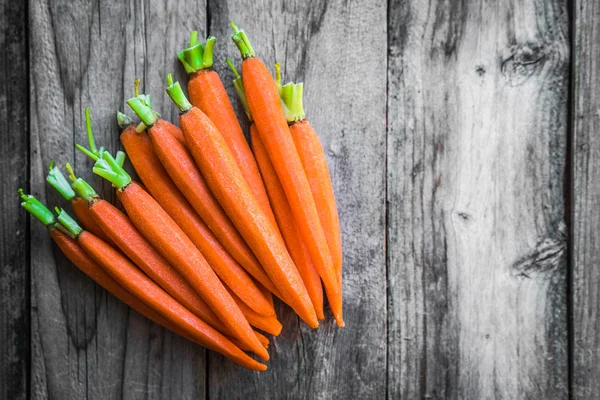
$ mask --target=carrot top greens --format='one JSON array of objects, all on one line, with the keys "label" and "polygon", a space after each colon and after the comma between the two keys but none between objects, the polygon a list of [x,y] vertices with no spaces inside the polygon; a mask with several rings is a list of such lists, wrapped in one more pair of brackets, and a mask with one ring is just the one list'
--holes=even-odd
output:
[{"label": "carrot top greens", "polygon": [[233,81],[233,84],[248,118],[250,122],[253,122],[252,116],[248,106],[248,104],[243,84],[242,78],[238,72],[235,66],[231,60],[227,58],[226,61],[233,73],[235,77]]},{"label": "carrot top greens", "polygon": [[176,55],[184,67],[188,75],[190,75],[201,70],[211,68],[213,64],[213,50],[216,39],[215,37],[211,36],[207,38],[206,43],[198,43],[198,32],[193,30],[190,34],[190,39],[189,46]]},{"label": "carrot top greens", "polygon": [[55,207],[55,211],[58,215],[57,217],[59,224],[56,224],[56,227],[60,229],[64,232],[73,238],[75,238],[81,234],[83,230],[75,220],[75,219],[70,216],[63,208]]},{"label": "carrot top greens", "polygon": [[293,82],[289,82],[283,86],[281,83],[281,70],[280,63],[275,63],[276,75],[276,83],[284,108],[287,121],[290,123],[301,121],[306,118],[303,106],[303,83],[296,84]]},{"label": "carrot top greens", "polygon": [[137,78],[134,84],[134,89],[135,97],[128,99],[127,103],[141,120],[144,126],[137,127],[138,132],[142,131],[147,127],[151,126],[160,118],[160,114],[159,114],[152,109],[151,100],[150,95],[140,94],[139,89],[140,80]]},{"label": "carrot top greens", "polygon": [[237,25],[231,20],[231,26],[234,31],[234,33],[231,37],[233,41],[236,44],[241,54],[243,60],[256,56],[254,50],[245,32],[237,27]]},{"label": "carrot top greens", "polygon": [[81,178],[77,178],[70,164],[67,162],[66,167],[69,173],[69,177],[72,183],[72,187],[79,197],[85,201],[89,205],[99,198],[98,194],[96,192],[86,181]]},{"label": "carrot top greens", "polygon": [[119,128],[122,130],[133,123],[132,119],[127,115],[119,111],[117,111],[117,120]]},{"label": "carrot top greens", "polygon": [[172,74],[170,72],[167,76],[167,87],[166,91],[180,111],[184,113],[191,109],[192,107],[191,103],[188,100],[180,86],[179,82],[173,82]]},{"label": "carrot top greens", "polygon": [[56,168],[54,161],[51,161],[49,168],[49,172],[45,180],[68,201],[72,200],[76,195],[71,186],[63,174],[57,166]]}]

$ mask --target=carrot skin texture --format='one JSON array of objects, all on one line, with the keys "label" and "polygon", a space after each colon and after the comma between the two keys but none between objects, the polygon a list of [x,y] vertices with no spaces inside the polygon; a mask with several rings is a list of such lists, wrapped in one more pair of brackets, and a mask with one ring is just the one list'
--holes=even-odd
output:
[{"label": "carrot skin texture", "polygon": [[311,299],[319,320],[324,319],[323,304],[323,294],[321,280],[312,262],[298,230],[296,223],[282,186],[265,149],[255,124],[251,124],[250,128],[253,151],[261,174],[267,190],[274,214],[287,248],[302,278]]},{"label": "carrot skin texture", "polygon": [[155,153],[175,184],[230,255],[250,274],[274,294],[280,298],[279,292],[225,212],[212,194],[188,150],[179,144],[173,137],[172,130],[180,130],[175,125],[163,120],[158,120],[148,131]]},{"label": "carrot skin texture", "polygon": [[303,169],[301,161],[290,133],[276,85],[267,68],[259,59],[252,57],[243,61],[242,66],[243,82],[249,108],[267,152],[280,180],[306,246],[324,284],[330,305],[338,326],[344,326],[342,311],[342,298],[339,284],[333,262],[306,175]]},{"label": "carrot skin texture", "polygon": [[133,181],[123,189],[117,191],[118,196],[133,223],[146,238],[187,280],[197,292],[219,317],[228,328],[231,334],[247,345],[265,361],[269,359],[269,355],[259,342],[245,317],[224,286],[199,251],[185,234],[152,197]]},{"label": "carrot skin texture", "polygon": [[286,249],[280,234],[266,216],[250,189],[222,136],[209,119],[200,109],[193,107],[180,117],[180,124],[186,138],[186,142],[208,185],[259,260],[286,301],[307,324],[314,328],[318,327],[318,321],[312,303],[301,278]]},{"label": "carrot skin texture", "polygon": [[195,341],[184,331],[146,305],[126,290],[86,253],[76,241],[57,229],[51,229],[50,235],[61,250],[73,264],[93,280],[117,298],[142,315],[158,324],[191,341]]},{"label": "carrot skin texture", "polygon": [[275,314],[271,294],[262,292],[252,279],[227,252],[178,189],[168,175],[154,152],[151,140],[146,133],[138,133],[133,129],[126,129],[121,135],[121,140],[124,144],[130,159],[142,181],[146,183],[150,193],[189,238],[200,251],[209,264],[225,284],[232,288],[250,307],[260,314],[268,316]]},{"label": "carrot skin texture", "polygon": [[90,232],[99,237],[108,243],[114,246],[114,244],[108,236],[100,227],[95,221],[91,214],[87,205],[84,200],[78,197],[74,197],[71,201],[72,210],[76,218],[84,229]]},{"label": "carrot skin texture", "polygon": [[198,318],[169,295],[136,267],[125,257],[105,242],[88,232],[84,231],[78,236],[77,240],[87,254],[110,273],[113,277],[131,293],[133,293],[148,306],[186,331],[188,335],[206,347],[222,354],[243,366],[250,369],[265,370],[266,366],[257,362],[249,357],[220,333]]},{"label": "carrot skin texture", "polygon": [[217,72],[207,69],[203,69],[193,74],[188,83],[188,91],[191,104],[203,111],[211,120],[217,129],[221,133],[250,188],[267,216],[275,226],[277,226],[267,193],[256,163],[224,86]]},{"label": "carrot skin texture", "polygon": [[342,247],[340,223],[332,184],[328,167],[322,145],[316,133],[307,119],[295,123],[290,126],[290,131],[305,171],[318,212],[320,221],[323,228],[336,272],[341,286],[342,272]]},{"label": "carrot skin texture", "polygon": [[279,321],[276,316],[272,316],[268,317],[262,316],[256,313],[241,301],[235,294],[230,291],[232,297],[236,302],[248,320],[250,324],[254,327],[270,334],[274,336],[278,336],[281,332],[282,328],[282,324]]},{"label": "carrot skin texture", "polygon": [[104,200],[99,200],[90,205],[90,211],[97,224],[104,230],[122,252],[126,255],[165,291],[198,317],[224,334],[228,333],[227,329],[217,316],[177,270],[170,265],[167,261],[140,233],[128,217],[110,203]]}]

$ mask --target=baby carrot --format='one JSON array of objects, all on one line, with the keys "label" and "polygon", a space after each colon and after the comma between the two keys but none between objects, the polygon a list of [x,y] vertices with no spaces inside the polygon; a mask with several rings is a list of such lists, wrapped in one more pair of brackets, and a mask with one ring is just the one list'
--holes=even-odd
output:
[{"label": "baby carrot", "polygon": [[[68,233],[62,232],[63,226],[57,223],[52,213],[34,197],[30,195],[25,195],[20,188],[19,193],[23,201],[21,205],[37,219],[45,225],[49,232],[51,237],[69,260],[78,268],[89,277],[113,295],[133,309],[147,318],[164,327],[189,340],[194,341],[189,335],[180,328],[159,314],[128,292],[91,258],[84,252],[75,239],[71,238]],[[259,338],[262,343],[265,338],[261,334],[264,339]]]},{"label": "baby carrot", "polygon": [[189,103],[178,83],[173,84],[169,74],[169,85],[167,91],[182,113],[180,117],[180,123],[188,146],[208,185],[259,260],[286,301],[309,326],[316,328],[318,323],[312,303],[300,276],[287,251],[280,235],[266,216],[250,189],[222,136],[208,117],[200,110]]},{"label": "baby carrot", "polygon": [[342,298],[338,279],[310,187],[299,156],[289,130],[276,85],[265,65],[256,57],[247,36],[232,23],[235,32],[232,38],[242,54],[242,77],[248,105],[262,140],[283,187],[304,242],[324,284],[328,300],[338,326],[344,326],[342,311]]},{"label": "baby carrot", "polygon": [[312,195],[318,210],[319,219],[323,228],[334,266],[341,286],[342,272],[342,254],[341,233],[338,213],[332,184],[323,147],[316,133],[306,118],[303,105],[303,83],[295,84],[291,82],[281,87],[280,64],[276,63],[276,78],[282,100],[286,106],[285,111],[291,135],[293,139],[309,183]]},{"label": "baby carrot", "polygon": [[51,161],[49,168],[49,172],[45,180],[59,193],[68,201],[71,203],[72,209],[76,217],[85,229],[95,234],[95,235],[112,244],[109,238],[95,222],[90,214],[87,206],[81,198],[77,197],[67,180],[60,170],[54,165],[54,161]]},{"label": "baby carrot", "polygon": [[123,144],[136,171],[149,192],[162,207],[173,219],[201,252],[209,264],[225,284],[239,294],[243,301],[258,313],[265,315],[272,315],[276,312],[270,301],[271,293],[264,294],[255,283],[223,247],[194,210],[175,185],[166,172],[153,150],[151,140],[145,132],[138,133],[124,114],[118,114],[119,122],[126,125],[120,137]]},{"label": "baby carrot", "polygon": [[93,219],[123,252],[127,256],[154,281],[173,297],[197,316],[216,329],[225,334],[228,332],[226,327],[202,299],[185,280],[182,275],[169,264],[166,260],[139,232],[127,216],[110,203],[100,198],[94,190],[82,178],[76,178],[71,167],[67,164],[73,189],[85,202]]},{"label": "baby carrot", "polygon": [[[174,299],[130,262],[128,259],[105,242],[89,232],[85,231],[64,211],[59,209],[58,221],[72,235],[87,254],[117,280],[123,287],[161,315],[180,327],[192,338],[206,347],[220,353],[247,368],[257,370],[265,370],[266,366],[255,361],[243,352],[223,335],[198,318]],[[261,344],[261,350],[266,351]]]},{"label": "baby carrot", "polygon": [[198,42],[198,31],[193,31],[190,35],[189,47],[180,52],[177,56],[190,76],[188,83],[188,91],[191,104],[203,111],[211,120],[217,129],[221,133],[251,190],[267,216],[276,228],[276,221],[258,168],[221,79],[216,71],[212,70],[213,58],[213,49],[216,39],[212,36],[208,38],[205,44]]},{"label": "baby carrot", "polygon": [[172,132],[179,129],[174,125],[157,117],[159,116],[146,104],[144,95],[128,100],[128,103],[148,128],[147,132],[152,141],[154,151],[171,178],[186,198],[227,251],[244,269],[274,294],[281,298],[278,290],[271,280],[210,190],[206,183],[189,151],[176,140]]},{"label": "baby carrot", "polygon": [[268,194],[273,211],[287,248],[302,278],[314,306],[318,319],[324,319],[323,306],[323,296],[321,280],[311,260],[305,245],[302,240],[284,191],[262,142],[247,105],[242,81],[231,60],[226,60],[236,76],[233,82],[250,122],[250,129],[252,148],[255,157]]},{"label": "baby carrot", "polygon": [[263,359],[268,360],[269,356],[256,337],[248,322],[237,305],[203,256],[181,229],[156,201],[136,183],[131,181],[131,177],[121,168],[109,153],[101,150],[100,157],[88,152],[88,156],[96,160],[93,171],[111,182],[117,189],[117,195],[126,210],[128,215],[134,224],[146,239],[181,273],[204,300],[213,310],[227,327],[232,335],[244,343]]}]

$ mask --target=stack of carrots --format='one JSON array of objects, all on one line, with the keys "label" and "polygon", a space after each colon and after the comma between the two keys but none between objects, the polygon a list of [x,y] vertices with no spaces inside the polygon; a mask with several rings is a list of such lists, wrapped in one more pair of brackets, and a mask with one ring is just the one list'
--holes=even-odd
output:
[{"label": "stack of carrots", "polygon": [[[34,197],[19,190],[23,207],[45,225],[56,244],[77,267],[118,298],[153,321],[190,340],[222,354],[248,369],[266,370],[266,366],[245,353],[250,351],[267,362],[269,340],[263,333],[278,336],[283,328],[275,313],[273,295],[292,308],[306,324],[315,329],[324,317],[324,297],[339,327],[343,327],[342,308],[342,252],[340,226],[330,177],[322,145],[303,112],[303,84],[281,84],[280,66],[276,64],[275,80],[255,53],[245,33],[233,24],[233,40],[242,55],[241,76],[231,61],[227,60],[236,78],[232,81],[248,117],[251,145],[247,142],[219,74],[212,69],[215,37],[199,44],[197,32],[191,33],[189,46],[177,55],[189,76],[188,99],[179,84],[168,75],[166,91],[180,111],[179,126],[163,119],[152,107],[150,95],[140,94],[136,80],[134,95],[127,103],[142,122],[135,124],[127,114],[117,112],[121,143],[126,151],[113,154],[95,143],[89,112],[86,108],[88,147],[76,146],[94,161],[93,172],[112,183],[125,212],[100,197],[67,163],[68,177],[52,162],[46,181],[70,203],[77,221],[61,208],[55,208],[56,215]],[[126,153],[142,182],[135,182],[123,168]]]}]

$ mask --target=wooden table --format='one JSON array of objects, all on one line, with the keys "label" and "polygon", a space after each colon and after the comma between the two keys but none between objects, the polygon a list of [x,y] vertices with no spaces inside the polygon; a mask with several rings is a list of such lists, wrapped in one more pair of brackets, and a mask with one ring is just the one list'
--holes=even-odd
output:
[{"label": "wooden table", "polygon": [[[0,1],[0,133],[1,213],[0,326],[0,399],[50,398],[55,399],[297,399],[490,399],[591,399],[600,397],[600,95],[600,5],[590,0],[461,1],[383,0],[197,1],[136,0],[123,2],[50,0]],[[73,145],[85,141],[83,107],[90,106],[98,142],[113,150],[119,146],[115,113],[133,93],[133,79],[141,77],[143,91],[152,94],[155,108],[172,121],[178,115],[164,91],[167,71],[186,81],[175,57],[191,30],[217,36],[216,67],[231,90],[225,56],[239,60],[227,23],[233,19],[247,31],[259,56],[269,63],[282,61],[285,80],[304,81],[307,115],[320,134],[328,158],[343,226],[345,329],[337,329],[330,317],[314,332],[281,306],[278,311],[286,329],[272,342],[267,373],[250,372],[155,325],[117,301],[72,266],[50,242],[44,229],[20,210],[15,190],[21,186],[51,205],[64,204],[43,181],[49,162],[73,162],[79,174],[92,180],[106,198],[115,200],[109,184],[92,175],[90,163]]]}]

